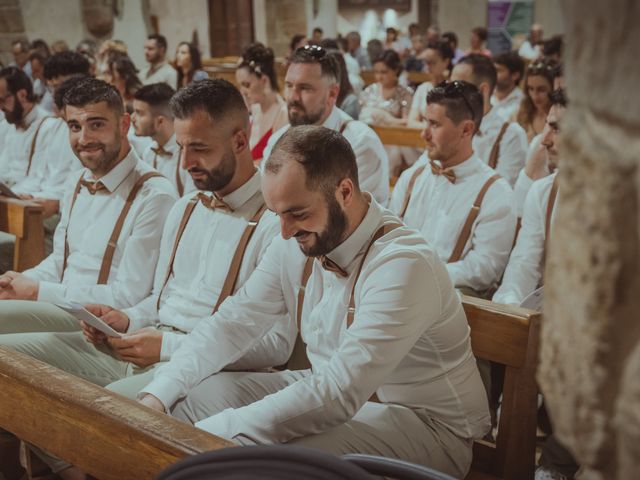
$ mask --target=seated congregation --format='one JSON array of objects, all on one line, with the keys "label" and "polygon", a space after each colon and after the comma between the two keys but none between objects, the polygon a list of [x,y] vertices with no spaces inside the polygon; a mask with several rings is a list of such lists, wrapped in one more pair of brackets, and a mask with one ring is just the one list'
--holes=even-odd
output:
[{"label": "seated congregation", "polygon": [[[332,49],[334,41],[300,46],[288,55],[281,96],[273,51],[261,44],[249,45],[235,72],[235,82],[205,76],[198,51],[186,42],[178,45],[175,68],[166,61],[167,40],[152,34],[144,47],[149,65],[132,91],[122,77],[134,66],[120,45],[98,61],[78,52],[53,53],[43,65],[48,92],[38,99],[31,76],[19,65],[0,69],[0,96],[4,118],[0,124],[0,245],[0,386],[7,392],[34,391],[12,414],[0,415],[0,472],[9,480],[23,476],[17,446],[26,441],[27,464],[38,461],[63,479],[151,475],[182,456],[232,445],[299,445],[338,455],[363,453],[412,462],[458,478],[534,478],[537,394],[534,376],[540,313],[519,306],[542,286],[546,251],[559,194],[557,136],[568,103],[563,88],[552,89],[560,70],[546,59],[526,66],[514,52],[491,58],[482,52],[456,57],[444,38],[426,44],[423,55],[434,68],[432,79],[413,90],[399,82],[401,55],[391,49],[372,59],[376,81],[360,92],[360,120],[344,111],[345,91],[355,96],[347,70],[357,48]],[[85,446],[70,447],[74,441],[97,446],[112,455],[131,439],[152,445],[139,465],[106,460]],[[560,472],[553,460],[568,457],[569,478],[577,468],[562,446],[553,440],[542,451],[541,468]],[[49,430],[22,427],[35,409],[54,409]],[[387,144],[381,133],[389,126],[413,135],[407,146]],[[112,333],[76,318],[80,306],[104,322]],[[153,429],[164,419],[149,408],[170,416],[176,437]],[[18,262],[34,244],[44,246],[30,262]],[[544,98],[535,97],[534,84],[545,83]],[[156,470],[133,474],[154,460]],[[111,429],[110,437],[83,423]],[[75,413],[67,407],[89,408],[90,415]],[[425,148],[416,149],[417,126]],[[193,434],[193,443],[177,445]]]}]

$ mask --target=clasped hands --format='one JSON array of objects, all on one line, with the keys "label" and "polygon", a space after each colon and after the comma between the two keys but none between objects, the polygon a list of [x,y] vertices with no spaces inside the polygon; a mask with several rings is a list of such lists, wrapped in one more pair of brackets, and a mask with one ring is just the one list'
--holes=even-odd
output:
[{"label": "clasped hands", "polygon": [[8,271],[0,276],[0,300],[37,300],[39,289],[39,282],[30,279],[23,274],[13,271]]}]

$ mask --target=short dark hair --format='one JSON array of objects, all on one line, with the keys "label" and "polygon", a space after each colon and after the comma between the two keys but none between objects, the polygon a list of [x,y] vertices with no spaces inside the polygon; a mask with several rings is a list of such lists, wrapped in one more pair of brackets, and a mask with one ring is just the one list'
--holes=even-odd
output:
[{"label": "short dark hair", "polygon": [[89,75],[85,74],[78,74],[70,77],[63,81],[56,89],[54,93],[54,102],[59,111],[64,108],[64,97],[66,94],[75,84],[84,79],[89,78]]},{"label": "short dark hair", "polygon": [[449,42],[449,43],[453,43],[457,48],[458,44],[458,38],[456,33],[451,31],[449,31],[442,34],[442,38]]},{"label": "short dark hair", "polygon": [[266,161],[264,168],[267,173],[278,173],[283,165],[283,154],[288,154],[303,167],[306,175],[306,187],[313,191],[321,190],[326,196],[333,196],[336,188],[345,177],[350,179],[359,190],[358,170],[355,155],[351,146],[342,134],[322,126],[306,125],[301,125],[289,128],[276,142],[270,155]]},{"label": "short dark hair", "polygon": [[431,42],[425,47],[428,49],[432,49],[437,51],[442,59],[449,60],[449,67],[451,67],[451,63],[455,55],[453,50],[450,44],[445,40],[438,40],[440,41]]},{"label": "short dark hair", "polygon": [[479,128],[483,115],[483,99],[478,88],[473,84],[463,81],[454,81],[456,82],[443,83],[429,91],[427,95],[427,104],[437,104],[445,107],[446,116],[451,119],[453,123],[457,125],[463,120],[470,120],[474,121],[476,128],[476,132]]},{"label": "short dark hair", "polygon": [[318,46],[306,46],[298,49],[291,55],[290,62],[292,64],[318,64],[321,68],[322,76],[330,78],[334,80],[338,83],[340,82],[340,68],[338,63],[335,58],[327,54],[327,50],[322,47]]},{"label": "short dark hair", "polygon": [[71,51],[66,51],[57,53],[49,57],[44,65],[44,75],[45,79],[50,80],[59,76],[78,75],[88,75],[90,70],[90,64],[87,58],[83,55],[79,53]]},{"label": "short dark hair", "polygon": [[171,99],[169,104],[171,111],[175,118],[182,119],[188,118],[198,111],[205,111],[213,120],[217,120],[231,112],[239,112],[248,125],[249,114],[242,95],[234,85],[223,79],[206,79],[192,83],[178,91]]},{"label": "short dark hair", "polygon": [[465,64],[470,66],[472,70],[473,83],[479,88],[480,83],[485,82],[489,83],[490,89],[490,93],[492,93],[495,87],[497,79],[497,72],[495,66],[490,58],[481,54],[469,54],[459,60],[458,65],[463,65]]},{"label": "short dark hair", "polygon": [[561,56],[563,47],[563,38],[561,35],[557,35],[543,42],[543,56],[548,57],[554,55]]},{"label": "short dark hair", "polygon": [[395,50],[389,49],[384,51],[374,59],[373,63],[383,63],[390,69],[396,72],[398,76],[402,71],[402,62],[398,53]]},{"label": "short dark hair", "polygon": [[516,51],[502,53],[493,58],[493,63],[495,64],[504,65],[511,74],[518,73],[519,75],[517,83],[521,81],[524,75],[525,65],[524,61]]},{"label": "short dark hair", "polygon": [[148,40],[155,40],[158,46],[158,47],[163,48],[166,52],[168,45],[168,44],[165,36],[158,34],[152,34],[147,37]]},{"label": "short dark hair", "polygon": [[0,70],[0,79],[5,79],[9,92],[14,95],[18,93],[19,91],[24,89],[27,93],[27,99],[30,103],[35,101],[32,82],[26,73],[21,68],[14,66],[10,66]]},{"label": "short dark hair", "polygon": [[549,98],[551,102],[551,105],[559,105],[566,108],[568,104],[568,100],[566,94],[565,88],[560,88],[555,90],[549,94]]},{"label": "short dark hair", "polygon": [[116,88],[103,81],[91,77],[87,77],[76,82],[65,94],[63,98],[63,106],[83,107],[87,105],[91,105],[103,102],[106,102],[110,110],[115,111],[119,116],[124,114],[124,106],[122,97]]},{"label": "short dark hair", "polygon": [[313,30],[313,33],[318,33],[323,34],[323,29],[319,27],[315,27]]},{"label": "short dark hair", "polygon": [[147,103],[155,112],[155,114],[160,114],[171,117],[169,106],[170,100],[175,93],[174,89],[166,83],[162,82],[141,86],[134,94],[134,99]]},{"label": "short dark hair", "polygon": [[472,29],[472,33],[477,35],[480,40],[484,42],[485,41],[486,41],[488,36],[488,32],[486,28],[484,27],[480,27],[480,26]]},{"label": "short dark hair", "polygon": [[296,34],[292,36],[290,43],[290,50],[293,51],[295,47],[301,40],[305,38],[305,35],[301,34]]}]

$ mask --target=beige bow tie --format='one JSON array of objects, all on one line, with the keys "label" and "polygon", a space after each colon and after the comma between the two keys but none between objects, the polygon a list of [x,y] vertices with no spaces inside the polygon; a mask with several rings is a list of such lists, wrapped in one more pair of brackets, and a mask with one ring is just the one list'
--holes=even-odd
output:
[{"label": "beige bow tie", "polygon": [[320,262],[322,267],[327,271],[332,272],[342,277],[347,277],[348,273],[333,261],[327,257],[322,255],[317,258]]},{"label": "beige bow tie", "polygon": [[436,175],[440,175],[444,176],[447,180],[453,184],[455,184],[456,180],[456,176],[454,172],[452,167],[448,168],[443,168],[437,164],[432,160],[430,160],[430,164],[432,173]]},{"label": "beige bow tie", "polygon": [[202,192],[198,193],[198,197],[204,206],[212,210],[219,210],[229,212],[234,212],[233,208],[231,207],[225,202],[214,194],[211,197]]},{"label": "beige bow tie", "polygon": [[165,156],[170,156],[173,154],[172,153],[164,149],[163,147],[159,146],[157,148],[153,147],[151,149],[156,155]]},{"label": "beige bow tie", "polygon": [[93,182],[91,181],[85,180],[84,178],[80,180],[80,184],[88,190],[91,195],[95,195],[98,191],[107,190],[107,187],[100,181]]}]

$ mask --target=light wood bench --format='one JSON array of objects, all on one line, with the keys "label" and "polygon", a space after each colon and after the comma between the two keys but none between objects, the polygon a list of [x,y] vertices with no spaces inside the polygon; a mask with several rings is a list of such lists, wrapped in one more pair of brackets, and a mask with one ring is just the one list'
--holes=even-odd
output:
[{"label": "light wood bench", "polygon": [[425,148],[425,143],[421,136],[421,129],[410,128],[406,127],[387,126],[369,125],[379,137],[383,145],[397,145],[423,149]]},{"label": "light wood bench", "polygon": [[[406,76],[409,83],[413,85],[418,85],[422,83],[427,81],[431,81],[432,78],[431,74],[422,72],[407,72]],[[375,75],[373,70],[363,70],[359,73],[364,82],[365,86],[375,83]]]},{"label": "light wood bench", "polygon": [[24,440],[47,450],[101,480],[152,479],[164,468],[187,456],[211,450],[233,446],[231,442],[217,437],[92,384],[15,351],[0,346],[0,426]]},{"label": "light wood bench", "polygon": [[0,230],[15,236],[13,271],[23,271],[40,263],[45,258],[43,207],[33,202],[0,196]]}]

